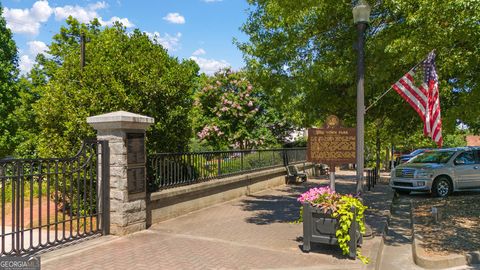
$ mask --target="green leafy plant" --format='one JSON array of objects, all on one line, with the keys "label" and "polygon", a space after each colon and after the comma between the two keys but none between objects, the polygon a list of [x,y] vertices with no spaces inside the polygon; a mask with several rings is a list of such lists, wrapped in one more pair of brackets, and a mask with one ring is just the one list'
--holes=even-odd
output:
[{"label": "green leafy plant", "polygon": [[[354,220],[359,224],[360,233],[365,234],[364,212],[367,208],[359,199],[354,197],[351,195],[341,195],[339,201],[334,203],[337,203],[336,211],[332,211],[332,216],[339,220],[339,225],[336,231],[336,236],[338,240],[339,245],[342,250],[343,254],[349,254],[349,249],[348,243],[350,240],[349,229]],[[357,257],[364,263],[368,265],[369,259],[361,254],[360,250],[357,250]],[[356,217],[354,212],[352,211],[354,208],[356,212]]]},{"label": "green leafy plant", "polygon": [[[344,255],[349,254],[349,248],[348,243],[350,240],[349,230],[353,222],[356,221],[359,225],[360,233],[365,234],[364,212],[368,207],[364,205],[360,199],[355,197],[350,194],[346,195],[339,194],[331,190],[328,186],[313,188],[302,194],[301,194],[297,200],[302,203],[308,203],[314,207],[321,208],[325,214],[330,213],[333,217],[338,219],[338,228],[336,231],[336,237]],[[362,255],[360,249],[357,249],[356,255],[363,263],[368,264],[369,262],[369,258]],[[300,219],[295,223],[302,222],[303,211],[303,207],[300,208]]]}]

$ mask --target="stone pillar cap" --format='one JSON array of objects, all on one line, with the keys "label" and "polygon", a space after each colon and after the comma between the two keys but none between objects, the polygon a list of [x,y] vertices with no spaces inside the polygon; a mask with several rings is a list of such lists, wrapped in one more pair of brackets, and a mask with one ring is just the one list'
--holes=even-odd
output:
[{"label": "stone pillar cap", "polygon": [[150,125],[154,123],[154,119],[151,117],[145,116],[124,111],[118,111],[95,116],[87,117],[87,123],[91,125],[94,129],[99,130],[114,130],[125,129],[146,130]]}]

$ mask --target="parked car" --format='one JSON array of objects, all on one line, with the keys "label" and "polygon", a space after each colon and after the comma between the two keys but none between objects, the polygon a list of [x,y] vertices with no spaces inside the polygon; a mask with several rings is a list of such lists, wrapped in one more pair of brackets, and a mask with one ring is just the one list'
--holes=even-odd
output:
[{"label": "parked car", "polygon": [[398,161],[397,164],[402,164],[406,162],[412,158],[428,150],[432,150],[427,148],[423,148],[421,149],[417,149],[410,153],[405,155],[400,156]]},{"label": "parked car", "polygon": [[456,191],[480,188],[480,147],[460,147],[458,148],[453,148],[432,150],[428,150],[423,153],[418,155],[407,162],[396,167],[391,172],[390,186],[399,193],[404,194],[408,194],[412,191],[427,191],[438,197],[447,197],[451,192]]}]

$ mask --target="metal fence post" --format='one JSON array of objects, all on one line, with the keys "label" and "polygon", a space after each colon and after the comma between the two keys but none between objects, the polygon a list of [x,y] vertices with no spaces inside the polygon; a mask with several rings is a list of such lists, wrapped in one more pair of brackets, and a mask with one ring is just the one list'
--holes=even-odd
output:
[{"label": "metal fence post", "polygon": [[110,232],[110,206],[109,208],[110,200],[110,188],[109,184],[110,180],[109,181],[110,163],[110,155],[109,150],[108,141],[100,141],[101,149],[101,180],[102,182],[100,187],[101,189],[99,198],[101,198],[101,209],[102,213],[101,218],[102,219],[101,224],[102,234],[107,236]]},{"label": "metal fence post", "polygon": [[244,169],[244,153],[242,150],[241,155],[241,171],[245,170]]},{"label": "metal fence post", "polygon": [[[20,248],[20,216],[21,214],[23,219],[23,213],[21,213],[20,208],[20,198],[23,192],[22,193],[23,187],[22,174],[22,164],[21,162],[17,162],[17,187],[16,191],[12,190],[12,193],[15,194],[15,213],[15,225],[12,224],[12,230],[13,232],[12,237],[15,237],[16,241],[14,250],[19,253],[20,253],[21,249]],[[13,201],[12,204],[13,206]]]},{"label": "metal fence post", "polygon": [[221,153],[218,154],[217,163],[217,176],[220,176],[221,174]]}]

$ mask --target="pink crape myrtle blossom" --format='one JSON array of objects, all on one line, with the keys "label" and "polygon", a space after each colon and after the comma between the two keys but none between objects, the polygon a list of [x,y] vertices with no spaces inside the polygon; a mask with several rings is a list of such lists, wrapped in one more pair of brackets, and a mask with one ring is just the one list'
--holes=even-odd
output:
[{"label": "pink crape myrtle blossom", "polygon": [[201,130],[203,131],[198,132],[197,135],[200,139],[204,139],[204,138],[209,136],[210,135],[210,131],[211,129],[208,125],[206,126]]}]

